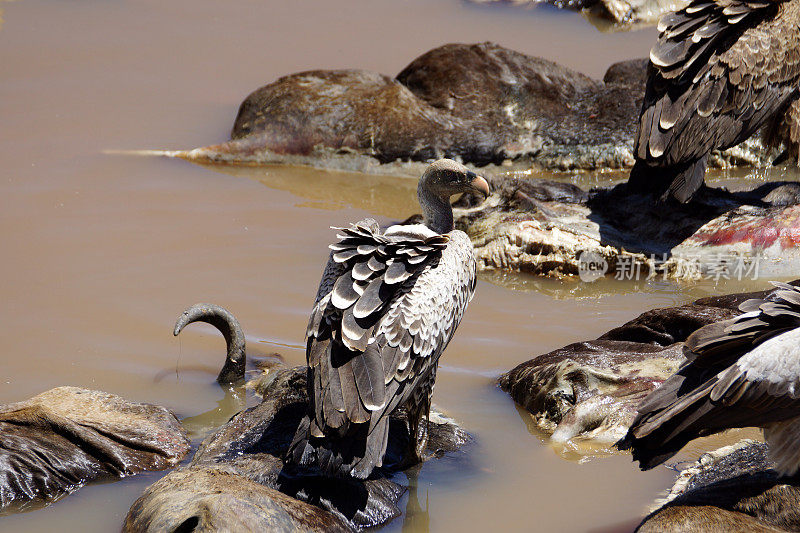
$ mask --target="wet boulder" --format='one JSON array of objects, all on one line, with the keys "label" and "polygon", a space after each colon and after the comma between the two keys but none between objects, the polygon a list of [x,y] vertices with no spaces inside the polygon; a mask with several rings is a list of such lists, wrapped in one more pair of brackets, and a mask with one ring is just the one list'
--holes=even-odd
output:
[{"label": "wet boulder", "polygon": [[0,406],[0,459],[3,475],[0,479],[0,510],[23,510],[34,502],[48,502],[74,491],[87,482],[117,479],[146,471],[161,470],[173,467],[188,454],[189,446],[187,434],[173,414],[165,408],[154,405],[130,402],[116,395],[73,387],[58,387],[21,402]]},{"label": "wet boulder", "polygon": [[123,526],[125,532],[161,531],[165,532],[182,531],[206,532],[219,531],[257,531],[294,532],[300,529],[312,532],[348,532],[353,530],[337,517],[317,507],[297,500],[246,478],[224,465],[186,468],[171,473],[148,488],[145,492],[133,505]]},{"label": "wet boulder", "polygon": [[683,360],[682,342],[695,330],[705,325],[737,316],[737,305],[746,299],[766,295],[762,292],[701,299],[683,306],[651,310],[594,340],[575,343],[524,362],[500,377],[499,385],[516,403],[529,412],[538,428],[549,435],[553,444],[574,450],[582,443],[589,443],[600,451],[609,451],[612,444],[622,438],[635,417],[637,407],[641,400],[678,369]]},{"label": "wet boulder", "polygon": [[[397,160],[424,161],[448,157],[479,165],[522,159],[546,168],[620,168],[632,165],[632,138],[644,88],[642,77],[616,77],[602,82],[545,59],[528,56],[492,43],[476,44],[449,44],[432,50],[415,59],[395,77],[360,70],[312,71],[288,75],[251,93],[240,106],[229,143],[188,152],[181,156],[197,161],[226,162],[261,162],[324,159],[321,164],[334,165],[338,154],[364,156],[385,164]],[[636,62],[636,69],[644,73],[644,60]]]},{"label": "wet boulder", "polygon": [[[646,60],[635,60],[613,65],[601,81],[548,60],[526,55],[489,42],[478,44],[448,44],[432,50],[415,59],[395,77],[359,70],[317,70],[287,75],[252,92],[241,105],[228,143],[191,150],[162,153],[201,163],[297,163],[383,173],[403,172],[388,163],[408,161],[429,161],[447,156],[477,166],[502,164],[549,169],[626,169],[633,164],[632,142],[644,92]],[[764,148],[752,148],[753,160],[762,161]]]},{"label": "wet boulder", "polygon": [[[283,456],[307,407],[306,367],[289,368],[273,369],[247,384],[264,399],[261,403],[236,415],[215,433],[204,440],[188,467],[175,471],[153,486],[132,506],[125,523],[127,531],[173,531],[183,524],[212,524],[219,529],[236,530],[242,524],[276,524],[288,530],[292,527],[316,531],[320,524],[330,524],[333,530],[361,529],[383,524],[402,514],[398,502],[407,489],[390,478],[405,462],[404,452],[410,437],[403,413],[394,414],[390,422],[389,445],[383,467],[366,481],[328,478],[314,475],[300,475],[284,465]],[[471,437],[453,421],[433,412],[429,429],[428,453],[432,459],[447,454],[465,459],[459,450]],[[223,509],[225,502],[232,502],[238,512],[232,514]],[[194,478],[202,489],[198,495],[186,488],[194,485]],[[267,503],[271,495],[277,499],[272,503]],[[253,483],[262,488],[251,491]]]},{"label": "wet boulder", "polygon": [[710,533],[720,531],[788,532],[800,530],[800,481],[795,477],[778,477],[767,455],[767,444],[745,439],[736,444],[703,454],[698,461],[683,469],[665,500],[658,503],[659,508],[648,516],[640,525],[637,532],[671,532]]}]

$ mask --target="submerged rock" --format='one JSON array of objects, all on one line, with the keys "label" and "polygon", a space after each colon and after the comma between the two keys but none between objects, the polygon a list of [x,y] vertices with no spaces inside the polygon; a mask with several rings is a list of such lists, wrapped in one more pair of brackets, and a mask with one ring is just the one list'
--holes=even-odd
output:
[{"label": "submerged rock", "polygon": [[575,343],[525,362],[500,377],[499,385],[518,404],[529,412],[539,429],[549,434],[553,443],[575,449],[579,442],[588,442],[610,451],[610,446],[624,436],[635,416],[639,402],[675,371],[683,360],[682,343],[694,331],[702,326],[739,315],[738,305],[746,299],[766,296],[765,292],[747,293],[700,299],[689,305],[651,310],[594,340]]},{"label": "submerged rock", "polygon": [[3,475],[0,479],[0,510],[23,510],[33,502],[48,502],[74,491],[87,482],[120,478],[146,471],[161,470],[175,466],[189,452],[189,442],[186,433],[174,415],[165,408],[154,405],[130,402],[116,395],[73,387],[59,387],[40,394],[26,401],[0,406],[0,459]]},{"label": "submerged rock", "polygon": [[664,503],[644,520],[636,531],[643,532],[671,532],[708,533],[720,531],[743,531],[784,532],[800,530],[800,481],[796,477],[780,478],[773,469],[773,463],[768,459],[766,444],[748,440],[703,454],[698,461],[682,471]]},{"label": "submerged rock", "polygon": [[585,252],[602,264],[601,275],[613,275],[619,279],[643,279],[657,276],[664,279],[734,278],[785,277],[794,275],[800,267],[800,208],[797,204],[800,188],[795,182],[767,183],[752,191],[731,193],[723,189],[704,188],[691,203],[657,202],[650,195],[630,193],[625,184],[586,192],[573,185],[549,181],[502,177],[491,180],[492,195],[480,205],[463,204],[454,211],[457,227],[467,233],[473,241],[480,268],[515,270],[556,277],[584,274],[580,269],[586,267]]},{"label": "submerged rock", "polygon": [[[490,43],[474,44],[450,44],[431,50],[411,62],[396,78],[360,70],[311,71],[288,75],[251,93],[241,105],[232,133],[232,141],[219,145],[164,154],[202,163],[294,163],[375,171],[377,167],[396,161],[429,161],[447,156],[472,165],[504,164],[551,169],[621,169],[633,165],[632,141],[644,92],[646,60],[637,60],[611,65],[602,82],[542,58],[533,57]],[[766,162],[764,149],[757,145],[744,149],[752,162]],[[714,163],[731,162],[727,154]]]},{"label": "submerged rock", "polygon": [[[409,436],[407,425],[402,415],[392,417],[387,454],[381,472],[365,481],[326,478],[312,475],[301,475],[285,469],[282,458],[307,407],[306,368],[273,370],[247,385],[264,397],[261,403],[236,415],[214,434],[204,440],[188,467],[173,472],[147,490],[131,508],[125,523],[125,531],[174,531],[183,524],[196,524],[226,530],[240,530],[244,524],[269,524],[268,529],[272,527],[318,531],[319,524],[330,524],[332,530],[362,529],[383,524],[402,514],[398,502],[407,489],[386,477],[399,469]],[[456,451],[471,438],[451,420],[432,412],[427,452],[434,458]],[[194,485],[195,479],[201,490],[199,495],[187,489]],[[230,503],[237,510],[232,514],[224,507]],[[253,483],[262,488],[252,491]]]}]

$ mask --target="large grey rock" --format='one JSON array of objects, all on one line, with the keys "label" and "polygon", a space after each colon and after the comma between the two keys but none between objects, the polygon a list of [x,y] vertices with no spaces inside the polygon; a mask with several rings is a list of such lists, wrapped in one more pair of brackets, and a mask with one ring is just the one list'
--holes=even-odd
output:
[{"label": "large grey rock", "polygon": [[165,408],[154,405],[130,402],[116,395],[73,387],[59,387],[40,394],[26,401],[0,406],[0,487],[0,510],[24,510],[29,503],[53,500],[77,489],[87,482],[122,478],[146,471],[161,470],[175,466],[189,452],[189,442],[186,433],[174,415]]},{"label": "large grey rock", "polygon": [[647,517],[638,528],[638,532],[671,532],[710,533],[720,531],[742,531],[777,532],[800,531],[800,481],[796,477],[780,479],[772,468],[773,464],[767,457],[767,446],[762,443],[747,440],[704,454],[699,460],[682,471],[667,498],[667,502]]},{"label": "large grey rock", "polygon": [[[285,467],[282,458],[307,407],[306,368],[299,367],[291,369],[273,369],[247,385],[264,398],[261,403],[236,415],[215,433],[204,440],[188,467],[172,473],[159,484],[152,486],[132,507],[126,519],[128,531],[173,531],[183,523],[210,524],[222,529],[235,530],[242,524],[277,524],[315,531],[318,523],[329,520],[333,527],[360,529],[384,524],[402,513],[397,504],[407,488],[387,478],[407,459],[403,455],[410,435],[402,413],[392,417],[387,453],[382,470],[366,481],[334,479],[311,475],[300,475]],[[452,421],[433,413],[429,430],[428,454],[435,458],[456,451],[470,439],[469,435]],[[232,514],[220,509],[230,500],[238,511]],[[255,501],[248,504],[253,483],[264,488],[253,492]],[[196,476],[201,490],[197,495],[190,490]],[[282,494],[273,504],[266,503],[274,491]],[[223,482],[215,481],[224,474]],[[229,478],[241,479],[240,484]]]},{"label": "large grey rock", "polygon": [[550,435],[554,443],[575,447],[578,442],[587,442],[607,448],[623,436],[635,417],[637,407],[642,399],[676,371],[683,359],[682,343],[693,331],[705,325],[737,316],[737,305],[749,297],[765,296],[765,292],[702,299],[688,305],[651,310],[594,340],[575,343],[524,362],[499,378],[500,387],[511,395],[512,399],[531,414],[537,426]]},{"label": "large grey rock", "polygon": [[[512,164],[525,168],[568,169],[626,169],[633,164],[632,143],[644,90],[646,60],[635,60],[612,66],[603,80],[597,80],[548,60],[530,56],[490,43],[476,44],[449,44],[432,50],[415,59],[396,77],[360,70],[312,71],[288,75],[251,93],[241,105],[232,133],[232,140],[224,144],[164,154],[199,162],[226,163],[298,163],[381,172],[375,168],[399,161],[427,161],[447,156],[473,165]],[[765,162],[763,148],[756,146],[744,150],[754,162]],[[713,158],[712,165],[722,160]]]}]

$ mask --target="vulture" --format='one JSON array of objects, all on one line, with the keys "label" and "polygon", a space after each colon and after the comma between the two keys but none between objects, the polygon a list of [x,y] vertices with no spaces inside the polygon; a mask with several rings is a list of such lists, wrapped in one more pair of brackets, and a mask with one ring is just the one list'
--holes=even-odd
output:
[{"label": "vulture", "polygon": [[684,9],[663,15],[658,24],[659,38],[650,53],[647,83],[634,146],[635,163],[628,182],[634,189],[655,192],[663,201],[671,197],[685,204],[702,187],[709,154],[713,149],[725,149],[742,142],[761,129],[766,146],[773,148],[786,145],[786,154],[797,158],[800,139],[800,104],[798,100],[798,82],[800,78],[800,3],[796,0],[693,0]]},{"label": "vulture", "polygon": [[423,224],[391,226],[382,231],[374,220],[367,219],[340,229],[324,270],[306,332],[306,348],[309,407],[287,451],[286,462],[291,465],[316,468],[325,476],[364,479],[382,464],[387,445],[390,415],[402,407],[407,411],[411,438],[409,445],[412,459],[422,460],[427,440],[427,419],[439,359],[457,329],[476,287],[476,261],[470,239],[464,232],[454,229],[450,196],[460,193],[477,193],[485,197],[490,193],[486,180],[455,161],[443,159],[430,164],[419,181],[417,193],[423,216]]},{"label": "vulture", "polygon": [[638,414],[625,437],[616,444],[619,449],[631,449],[634,458],[645,471],[669,459],[692,439],[713,434],[730,428],[761,427],[778,472],[783,475],[794,475],[800,466],[800,329],[800,289],[789,284],[775,283],[778,288],[763,299],[747,300],[739,306],[743,314],[735,318],[702,327],[689,336],[684,347],[687,360],[676,373],[644,399],[638,408]]}]

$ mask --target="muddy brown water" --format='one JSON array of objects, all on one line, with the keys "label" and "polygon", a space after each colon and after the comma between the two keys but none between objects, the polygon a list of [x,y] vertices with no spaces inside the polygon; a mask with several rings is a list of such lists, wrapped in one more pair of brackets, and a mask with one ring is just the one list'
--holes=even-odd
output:
[{"label": "muddy brown water", "polygon": [[[610,62],[647,55],[655,31],[601,35],[577,14],[541,8],[530,12],[472,6],[455,0],[234,2],[200,0],[83,2],[22,0],[0,3],[0,321],[1,357],[0,402],[18,401],[57,385],[79,385],[168,406],[181,417],[191,417],[195,440],[202,438],[203,426],[230,415],[230,411],[215,412],[224,395],[212,382],[223,358],[223,339],[204,326],[191,326],[178,341],[170,334],[175,317],[189,304],[208,300],[228,307],[242,321],[251,355],[280,354],[290,365],[304,362],[302,333],[334,227],[372,214],[384,221],[404,218],[415,211],[414,180],[281,167],[224,171],[166,159],[103,155],[103,149],[187,148],[224,141],[242,97],[278,76],[305,69],[356,67],[396,74],[419,53],[445,43],[491,40],[526,53],[548,57],[600,78]],[[466,461],[442,460],[425,464],[405,505],[409,513],[385,529],[409,531],[624,531],[630,529],[674,476],[666,467],[641,474],[625,454],[579,461],[547,446],[494,383],[497,374],[536,354],[599,334],[651,307],[678,304],[706,294],[761,286],[765,283],[681,286],[670,284],[605,282],[589,287],[494,272],[483,276],[468,313],[442,361],[434,402],[477,436]],[[131,502],[161,474],[149,474],[116,483],[89,486],[43,509],[0,518],[0,531],[117,531]]]}]

